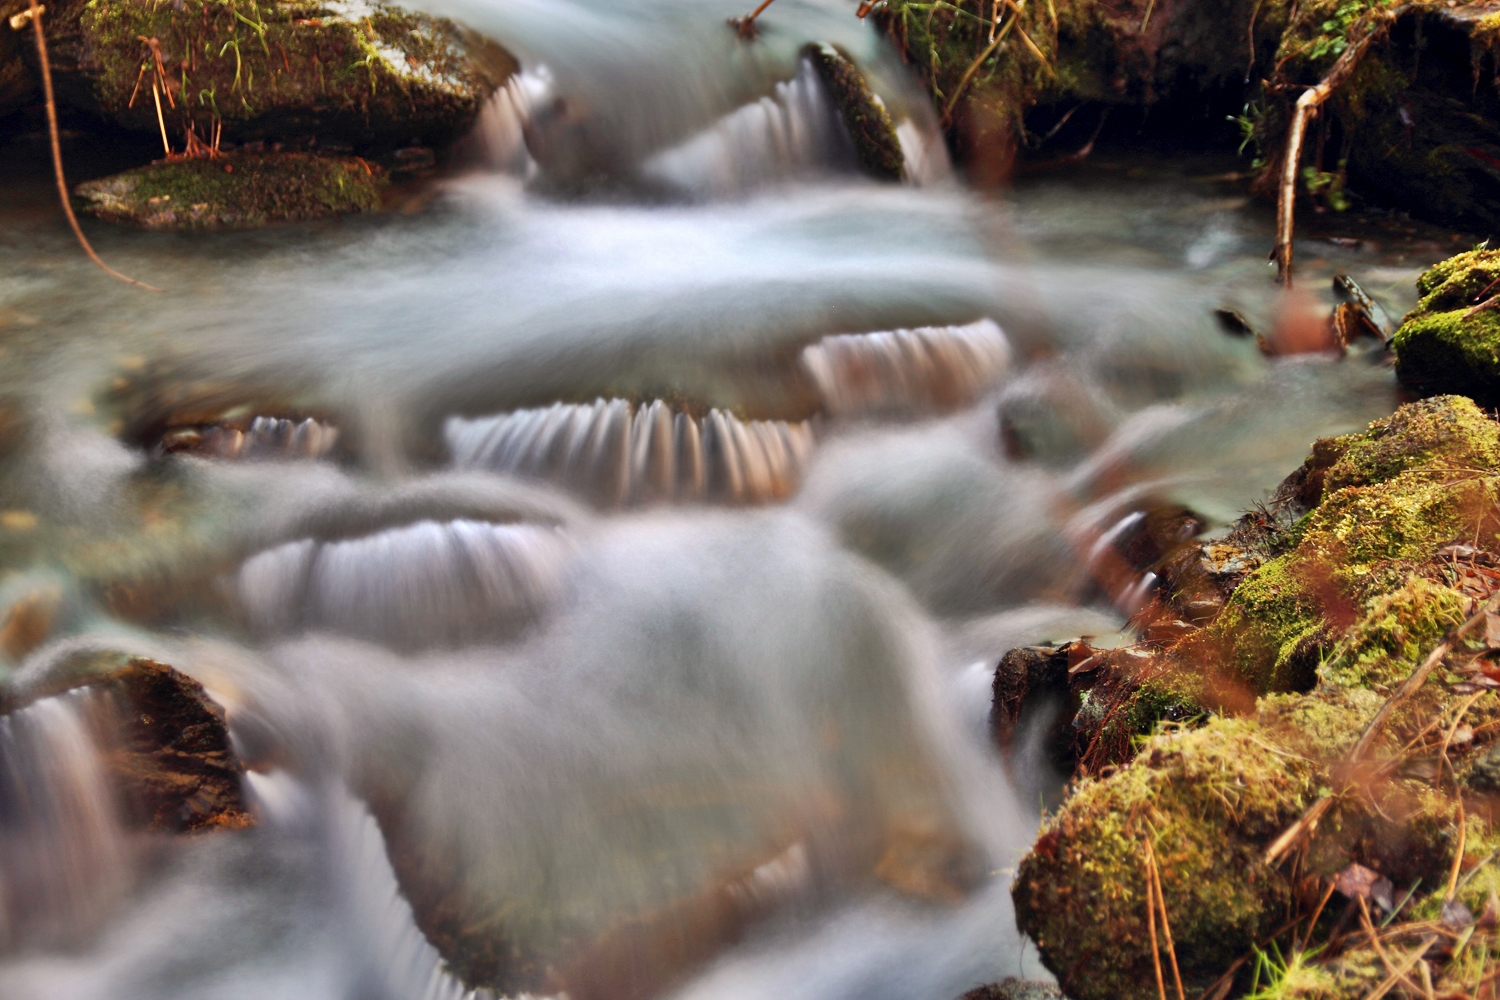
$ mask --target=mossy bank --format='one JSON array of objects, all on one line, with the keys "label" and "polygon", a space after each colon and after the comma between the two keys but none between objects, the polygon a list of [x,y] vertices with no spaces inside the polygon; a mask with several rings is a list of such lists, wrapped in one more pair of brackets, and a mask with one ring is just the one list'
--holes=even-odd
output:
[{"label": "mossy bank", "polygon": [[[1283,504],[1300,495],[1309,509],[1292,519],[1262,518],[1257,539],[1240,532],[1255,561],[1213,618],[1174,642],[1143,647],[1114,716],[1132,729],[1138,751],[1128,763],[1080,779],[1021,865],[1014,887],[1019,922],[1074,1000],[1143,1000],[1157,995],[1156,960],[1167,963],[1165,909],[1182,974],[1189,988],[1202,989],[1238,967],[1248,975],[1255,948],[1294,953],[1293,939],[1318,944],[1353,901],[1346,873],[1366,870],[1413,894],[1392,927],[1432,918],[1449,901],[1449,918],[1472,923],[1490,904],[1500,873],[1486,858],[1499,843],[1500,798],[1484,790],[1485,764],[1500,733],[1500,705],[1486,640],[1458,644],[1427,684],[1393,708],[1352,772],[1345,757],[1385,703],[1442,639],[1500,592],[1500,427],[1468,398],[1443,395],[1407,406],[1359,433],[1322,441],[1276,495]],[[1376,963],[1367,979],[1351,942],[1306,959],[1318,989],[1287,996],[1363,996],[1386,974]],[[1286,856],[1268,864],[1267,847],[1320,799],[1328,813]],[[1440,993],[1468,971],[1461,952],[1430,967]],[[1159,878],[1164,906],[1148,908],[1148,881]],[[1347,891],[1314,915],[1343,872]],[[1179,723],[1146,709],[1171,702]],[[1197,714],[1180,712],[1182,699],[1197,700]]]}]

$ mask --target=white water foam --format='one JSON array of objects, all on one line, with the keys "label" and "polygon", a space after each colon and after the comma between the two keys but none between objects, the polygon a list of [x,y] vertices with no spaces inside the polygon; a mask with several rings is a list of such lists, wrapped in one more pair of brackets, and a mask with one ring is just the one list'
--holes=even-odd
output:
[{"label": "white water foam", "polygon": [[797,488],[816,441],[808,422],[744,421],[717,409],[697,419],[658,400],[637,408],[626,400],[598,398],[591,404],[558,404],[477,419],[449,418],[444,432],[456,467],[532,476],[556,481],[610,504],[627,505],[662,500],[715,500],[755,503],[785,498]]},{"label": "white water foam", "polygon": [[264,633],[279,634],[310,628],[406,644],[457,641],[508,631],[530,621],[561,592],[573,544],[558,528],[528,524],[501,524],[460,519],[440,523],[428,520],[349,540],[302,539],[266,550],[244,561],[231,586],[251,626]]},{"label": "white water foam", "polygon": [[993,320],[983,319],[972,324],[829,336],[803,350],[801,365],[814,382],[826,408],[835,415],[922,409],[949,409],[969,402],[999,379],[1009,367],[1012,352],[1005,334]]},{"label": "white water foam", "polygon": [[79,690],[40,701],[0,718],[0,947],[76,942],[79,937],[95,929],[132,882],[132,868],[114,792],[108,781],[94,731],[109,719],[110,707],[99,693]]}]

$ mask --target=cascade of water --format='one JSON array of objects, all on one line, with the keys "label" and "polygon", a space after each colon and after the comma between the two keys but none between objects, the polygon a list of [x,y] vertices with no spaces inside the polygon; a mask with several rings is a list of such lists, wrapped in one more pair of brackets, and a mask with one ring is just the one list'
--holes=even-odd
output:
[{"label": "cascade of water", "polygon": [[331,453],[339,436],[339,427],[310,418],[300,421],[284,418],[258,416],[243,430],[229,424],[215,424],[200,428],[174,430],[163,436],[160,447],[163,452],[188,452],[229,460],[292,459],[320,459]]},{"label": "cascade of water", "polygon": [[279,634],[307,628],[323,629],[400,644],[428,644],[505,633],[533,620],[561,591],[573,544],[560,529],[529,524],[500,524],[460,519],[440,523],[428,520],[358,538],[334,541],[303,539],[266,550],[245,561],[230,585],[251,626],[264,633]]},{"label": "cascade of water", "polygon": [[45,699],[0,718],[0,948],[70,941],[94,929],[131,883],[130,865],[115,794],[108,781],[94,733],[110,721],[111,705],[95,692],[80,690]]},{"label": "cascade of water", "polygon": [[720,196],[742,191],[760,184],[826,169],[853,170],[856,164],[852,143],[810,61],[803,59],[793,79],[777,84],[772,94],[733,111],[708,128],[680,144],[656,154],[644,163],[641,171],[650,178],[692,193]]},{"label": "cascade of water", "polygon": [[745,421],[715,408],[699,419],[657,400],[637,408],[624,399],[598,399],[592,404],[559,404],[476,419],[450,418],[444,431],[456,467],[541,477],[558,481],[609,504],[636,504],[659,500],[713,499],[752,503],[784,498],[795,489],[814,448],[814,435],[809,422]]},{"label": "cascade of water", "polygon": [[1012,350],[1002,330],[993,320],[983,319],[968,325],[920,328],[826,337],[802,351],[802,365],[816,386],[827,410],[836,415],[929,408],[948,409],[970,401],[1004,374],[1009,365]]},{"label": "cascade of water", "polygon": [[545,65],[525,69],[509,78],[488,100],[479,115],[472,133],[465,140],[466,152],[489,168],[527,179],[535,175],[538,168],[527,147],[525,132],[535,108],[547,99],[552,87],[551,73]]}]

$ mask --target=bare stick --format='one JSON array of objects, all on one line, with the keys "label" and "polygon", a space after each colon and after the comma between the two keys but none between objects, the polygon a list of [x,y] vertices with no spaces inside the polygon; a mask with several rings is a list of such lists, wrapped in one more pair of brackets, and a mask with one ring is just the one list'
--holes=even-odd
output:
[{"label": "bare stick", "polygon": [[1159,907],[1165,941],[1171,965],[1178,1000],[1185,1000],[1184,990],[1175,951],[1175,945],[1172,937],[1165,899],[1159,874],[1159,867],[1156,863],[1153,849],[1148,840],[1147,845],[1148,864],[1153,883],[1156,900]]},{"label": "bare stick", "polygon": [[152,291],[163,291],[161,289],[129,277],[114,270],[101,260],[84,235],[73,212],[63,167],[55,101],[42,21],[42,10],[36,0],[30,0],[30,12],[34,30],[43,83],[54,169],[60,201],[73,232],[84,251],[97,266],[116,279]]},{"label": "bare stick", "polygon": [[1156,982],[1160,1000],[1167,1000],[1156,925],[1156,904],[1153,880],[1151,874],[1151,854],[1149,841],[1145,841],[1146,856],[1145,875],[1148,910],[1148,927]]},{"label": "bare stick", "polygon": [[[1500,606],[1500,592],[1488,600],[1478,611],[1435,647],[1421,665],[1417,667],[1381,707],[1364,730],[1360,738],[1345,756],[1342,767],[1346,771],[1361,760],[1394,710],[1420,689],[1457,643]],[[1264,859],[1267,864],[1275,864],[1305,831],[1313,827],[1332,804],[1333,798],[1329,796],[1320,799],[1311,807],[1267,849]]]},{"label": "bare stick", "polygon": [[1351,74],[1373,41],[1404,8],[1395,11],[1376,14],[1365,32],[1339,56],[1323,80],[1303,93],[1296,103],[1289,129],[1278,197],[1277,240],[1272,255],[1278,267],[1278,281],[1290,288],[1292,284],[1292,242],[1297,175],[1307,123],[1318,109]]}]

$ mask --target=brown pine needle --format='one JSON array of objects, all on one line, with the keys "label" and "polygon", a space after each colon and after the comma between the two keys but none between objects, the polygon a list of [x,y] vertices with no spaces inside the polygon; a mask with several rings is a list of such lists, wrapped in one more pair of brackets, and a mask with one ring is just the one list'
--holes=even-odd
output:
[{"label": "brown pine needle", "polygon": [[1160,910],[1163,933],[1172,970],[1178,1000],[1185,1000],[1183,985],[1177,960],[1166,906],[1159,873],[1159,868],[1155,861],[1153,849],[1149,840],[1146,845],[1149,872],[1153,883],[1155,897]]},{"label": "brown pine needle", "polygon": [[153,77],[152,86],[152,91],[162,139],[164,147],[165,155],[168,159],[172,156],[172,152],[165,128],[160,99],[160,90],[157,80]]},{"label": "brown pine needle", "polygon": [[1445,902],[1452,901],[1456,893],[1466,846],[1466,830],[1467,824],[1463,804],[1462,796],[1458,796],[1457,802],[1458,808],[1458,841],[1453,862],[1444,897]]},{"label": "brown pine needle", "polygon": [[94,250],[81,230],[73,210],[64,173],[55,100],[42,20],[42,9],[36,0],[30,0],[30,8],[43,84],[55,177],[62,207],[74,234],[86,254],[97,266],[116,279],[158,293],[161,289],[119,273],[104,263]]},{"label": "brown pine needle", "polygon": [[1151,873],[1151,856],[1149,842],[1145,842],[1145,875],[1148,910],[1148,927],[1155,977],[1160,1000],[1167,1000],[1156,925],[1156,915],[1157,911],[1153,879]]}]

